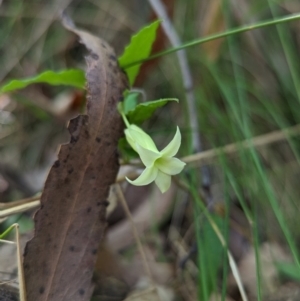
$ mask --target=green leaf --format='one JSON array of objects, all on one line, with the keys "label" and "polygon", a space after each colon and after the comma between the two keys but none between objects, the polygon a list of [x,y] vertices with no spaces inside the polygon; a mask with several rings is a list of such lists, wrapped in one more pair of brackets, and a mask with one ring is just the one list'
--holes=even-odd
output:
[{"label": "green leaf", "polygon": [[40,83],[46,83],[52,85],[65,85],[72,86],[78,88],[84,89],[85,83],[86,82],[85,78],[84,71],[77,69],[69,69],[67,70],[63,70],[59,72],[54,72],[49,70],[42,73],[34,77],[17,80],[13,80],[1,87],[0,92],[5,93],[13,91],[24,88],[31,84]]},{"label": "green leaf", "polygon": [[133,110],[128,111],[127,116],[129,123],[139,124],[146,120],[150,118],[157,108],[159,108],[171,101],[175,101],[178,102],[178,99],[174,98],[165,98],[167,99],[163,99],[152,101],[150,101],[138,104]]},{"label": "green leaf", "polygon": [[[132,36],[130,43],[125,49],[125,50],[121,57],[119,57],[119,63],[121,67],[127,65],[133,61],[137,61],[140,60],[145,59],[150,55],[153,43],[155,41],[157,28],[158,28],[161,20],[158,20],[141,29],[139,32]],[[138,75],[141,63],[134,66],[126,68],[126,72],[129,80],[130,85],[134,85],[133,84],[137,75]]]},{"label": "green leaf", "polygon": [[277,268],[280,273],[290,279],[298,280],[298,281],[300,280],[300,276],[299,267],[294,263],[281,262],[277,262],[276,265]]},{"label": "green leaf", "polygon": [[[206,279],[201,279],[203,285],[205,285],[209,295],[216,290],[217,286],[218,272],[222,264],[224,257],[224,249],[220,241],[208,220],[204,220],[201,226],[201,235],[198,247],[200,247],[198,251],[199,265],[200,273]],[[211,217],[217,225],[219,229],[223,232],[222,235],[225,236],[225,225],[224,220],[220,217],[212,213]],[[203,286],[200,290],[203,290]]]},{"label": "green leaf", "polygon": [[129,111],[134,110],[135,107],[137,106],[139,93],[138,92],[134,92],[132,93],[128,93],[123,102],[123,111],[125,114],[126,115]]}]

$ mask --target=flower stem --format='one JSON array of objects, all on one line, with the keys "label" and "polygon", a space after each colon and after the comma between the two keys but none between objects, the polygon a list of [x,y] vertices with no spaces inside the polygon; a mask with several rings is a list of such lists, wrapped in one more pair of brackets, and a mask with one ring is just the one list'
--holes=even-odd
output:
[{"label": "flower stem", "polygon": [[122,112],[121,111],[121,115],[125,124],[128,129],[130,125],[124,113]]}]

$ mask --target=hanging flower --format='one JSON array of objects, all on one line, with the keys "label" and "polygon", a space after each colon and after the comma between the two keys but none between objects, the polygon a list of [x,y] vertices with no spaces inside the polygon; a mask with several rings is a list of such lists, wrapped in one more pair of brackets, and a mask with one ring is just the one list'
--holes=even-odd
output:
[{"label": "hanging flower", "polygon": [[133,181],[127,178],[127,181],[134,185],[139,186],[147,185],[154,181],[162,193],[166,192],[169,188],[171,184],[171,176],[178,174],[183,170],[185,163],[174,157],[178,151],[181,143],[181,136],[178,126],[175,135],[171,142],[161,151],[158,150],[151,137],[136,125],[131,125],[126,121],[127,128],[125,131],[125,135],[128,142],[131,146],[139,155],[146,168],[138,178]]}]

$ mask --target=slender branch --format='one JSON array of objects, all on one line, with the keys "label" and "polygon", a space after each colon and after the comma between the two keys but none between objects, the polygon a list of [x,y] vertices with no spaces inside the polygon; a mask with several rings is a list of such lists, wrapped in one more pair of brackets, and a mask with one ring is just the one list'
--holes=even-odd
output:
[{"label": "slender branch", "polygon": [[[254,147],[260,147],[287,139],[289,137],[300,135],[300,123],[298,125],[266,134],[254,137],[254,138],[235,143],[229,144],[223,147],[212,149],[181,158],[181,160],[189,164],[195,164],[199,165],[210,162],[214,160],[218,157],[220,153],[231,154],[235,153],[239,150]],[[6,217],[13,214],[36,208],[40,205],[40,200],[39,202],[40,195],[29,198],[8,203],[0,203],[0,218]],[[116,179],[116,183],[124,182],[127,177],[133,180],[140,174],[137,172],[129,172],[128,174],[120,176]],[[139,164],[141,162],[135,162],[135,165]]]},{"label": "slender branch", "polygon": [[12,225],[15,227],[16,235],[17,254],[18,272],[19,287],[20,301],[27,301],[26,292],[25,278],[24,273],[23,260],[23,256],[20,244],[20,240],[19,225],[17,224]]},{"label": "slender branch", "polygon": [[227,145],[223,147],[216,148],[181,158],[185,163],[200,163],[202,164],[215,159],[221,154],[219,153],[231,154],[236,152],[241,149],[247,149],[253,147],[258,147],[267,145],[276,142],[283,140],[291,136],[295,136],[300,134],[300,123],[298,125],[288,128],[276,131],[266,134],[254,137],[255,138],[245,140]]},{"label": "slender branch", "polygon": [[142,260],[144,267],[145,272],[149,279],[152,283],[153,285],[153,281],[151,271],[141,242],[139,236],[138,232],[135,225],[131,214],[125,198],[121,187],[119,184],[116,184],[116,189],[117,195],[119,199],[127,217],[129,219],[132,230],[132,232],[135,238]]}]

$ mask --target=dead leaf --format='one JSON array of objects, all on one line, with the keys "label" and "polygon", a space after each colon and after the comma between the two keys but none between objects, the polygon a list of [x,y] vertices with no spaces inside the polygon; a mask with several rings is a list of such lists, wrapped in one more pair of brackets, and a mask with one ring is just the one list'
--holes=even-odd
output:
[{"label": "dead leaf", "polygon": [[28,301],[65,301],[90,300],[93,290],[92,278],[98,247],[103,235],[105,224],[105,214],[110,184],[114,183],[119,168],[117,150],[117,143],[123,132],[123,123],[117,109],[117,104],[122,98],[122,94],[127,85],[127,80],[117,64],[117,60],[113,50],[106,42],[84,31],[76,29],[72,22],[64,17],[63,21],[66,28],[77,34],[90,52],[87,58],[87,115],[81,115],[70,121],[68,128],[71,136],[70,143],[61,146],[57,160],[50,170],[41,199],[41,207],[35,217],[35,234],[32,240],[27,243],[24,256],[24,266]]}]

